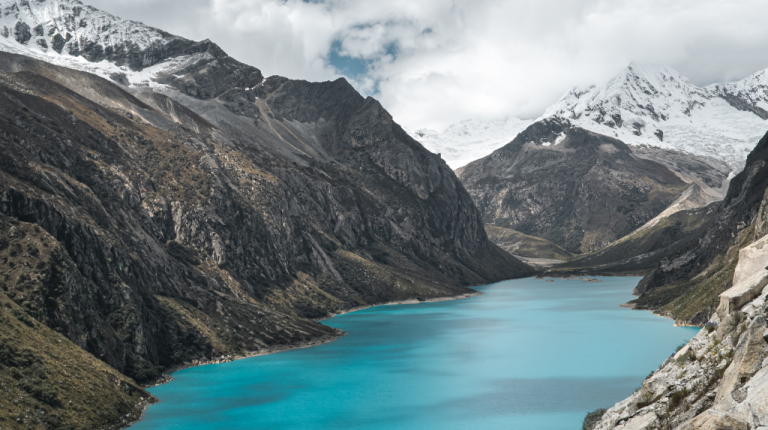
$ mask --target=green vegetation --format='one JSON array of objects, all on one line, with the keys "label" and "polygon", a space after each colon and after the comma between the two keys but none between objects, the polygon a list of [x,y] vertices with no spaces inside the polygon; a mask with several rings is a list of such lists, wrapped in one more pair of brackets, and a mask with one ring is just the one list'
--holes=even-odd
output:
[{"label": "green vegetation", "polygon": [[668,406],[668,411],[672,411],[679,407],[683,401],[691,392],[687,388],[683,388],[683,389],[676,391],[670,395]]},{"label": "green vegetation", "polygon": [[654,397],[653,392],[648,390],[644,390],[639,397],[636,406],[639,410],[640,409],[655,403],[664,395],[662,394]]},{"label": "green vegetation", "polygon": [[704,326],[708,333],[712,333],[713,331],[717,329],[718,326],[717,323],[713,322],[706,322]]},{"label": "green vegetation", "polygon": [[0,399],[0,429],[75,429],[116,428],[138,416],[143,408],[152,398],[132,381],[83,350],[60,334],[37,322],[0,292],[0,390],[4,392]]},{"label": "green vegetation", "polygon": [[582,430],[591,430],[595,427],[607,410],[603,408],[601,408],[587,414],[583,421]]},{"label": "green vegetation", "polygon": [[678,365],[682,365],[686,363],[688,361],[696,361],[696,356],[694,352],[689,350],[684,354],[683,354],[676,359],[676,361]]}]

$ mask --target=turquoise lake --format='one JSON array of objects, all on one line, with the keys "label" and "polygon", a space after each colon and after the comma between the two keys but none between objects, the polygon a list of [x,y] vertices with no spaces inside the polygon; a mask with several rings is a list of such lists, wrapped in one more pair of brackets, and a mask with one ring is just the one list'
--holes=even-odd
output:
[{"label": "turquoise lake", "polygon": [[617,306],[633,298],[630,293],[640,278],[602,277],[598,284],[566,279],[552,282],[530,278],[477,287],[484,295],[461,300],[405,305],[380,306],[339,316],[323,322],[349,334],[329,344],[225,363],[185,369],[174,373],[172,382],[149,390],[162,401],[148,408],[145,417],[131,430],[200,429],[235,430],[250,429],[579,429],[586,413],[600,407],[609,407],[632,392],[646,376],[675,351],[675,347],[696,334],[698,329],[674,327],[673,322],[644,311],[634,311]]}]

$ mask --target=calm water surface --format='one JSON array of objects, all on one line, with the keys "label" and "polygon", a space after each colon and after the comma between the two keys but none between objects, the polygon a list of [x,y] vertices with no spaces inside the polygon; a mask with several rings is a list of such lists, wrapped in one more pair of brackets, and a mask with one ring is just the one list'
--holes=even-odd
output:
[{"label": "calm water surface", "polygon": [[200,429],[543,429],[579,429],[586,413],[600,407],[607,407],[627,396],[681,343],[695,335],[696,329],[673,327],[672,321],[644,312],[617,307],[632,298],[631,291],[640,278],[605,278],[599,283],[586,283],[576,280],[546,281],[533,279],[507,281],[477,288],[485,294],[470,299],[412,305],[381,306],[340,316],[324,322],[349,334],[329,344],[232,362],[187,369],[174,373],[172,382],[149,390],[162,401],[148,408],[145,418],[131,430]]}]

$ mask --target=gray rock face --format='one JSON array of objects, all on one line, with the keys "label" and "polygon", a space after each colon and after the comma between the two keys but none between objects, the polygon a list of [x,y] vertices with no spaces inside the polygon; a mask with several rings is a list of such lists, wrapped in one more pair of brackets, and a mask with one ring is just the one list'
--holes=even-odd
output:
[{"label": "gray rock face", "polygon": [[714,158],[645,145],[637,145],[631,147],[633,155],[662,164],[677,174],[688,183],[695,183],[701,187],[704,192],[721,199],[725,196],[729,183],[728,177],[731,172],[730,166],[725,162]]},{"label": "gray rock face", "polygon": [[586,252],[599,249],[633,231],[660,213],[685,190],[686,184],[667,168],[655,162],[635,157],[629,147],[618,140],[574,127],[566,119],[552,118],[535,123],[516,137],[512,142],[488,156],[457,170],[458,175],[481,211],[485,223],[509,228],[534,236],[545,238],[572,252]]},{"label": "gray rock face", "polygon": [[679,352],[664,363],[643,382],[641,389],[609,409],[594,429],[606,430],[615,428],[650,429],[666,428],[682,430],[705,429],[750,429],[763,428],[768,423],[768,344],[763,337],[766,327],[764,311],[768,290],[739,310],[728,315],[721,322],[717,314],[711,315],[711,324],[718,326],[714,331],[703,329]]},{"label": "gray rock face", "polygon": [[726,396],[731,396],[739,403],[744,400],[747,394],[738,391],[762,368],[762,363],[764,359],[768,354],[768,345],[764,339],[763,334],[766,328],[766,320],[762,315],[754,318],[751,322],[748,329],[739,341],[731,364],[727,369],[720,384],[715,401],[717,403],[721,401]]},{"label": "gray rock face", "polygon": [[24,22],[18,21],[14,27],[13,35],[16,40],[20,43],[24,44],[28,43],[32,36],[30,31],[30,27]]}]

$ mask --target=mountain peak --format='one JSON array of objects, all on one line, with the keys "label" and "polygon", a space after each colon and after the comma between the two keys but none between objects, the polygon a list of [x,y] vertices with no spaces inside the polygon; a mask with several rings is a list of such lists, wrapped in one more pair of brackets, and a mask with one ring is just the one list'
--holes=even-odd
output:
[{"label": "mountain peak", "polygon": [[[711,89],[697,87],[672,67],[661,64],[649,64],[632,62],[604,85],[572,89],[545,112],[542,118],[557,116],[568,118],[577,126],[599,133],[618,138],[628,144],[644,144],[725,159],[735,171],[740,171],[751,146],[767,129],[757,110],[739,106],[740,100],[729,100]],[[742,84],[743,88],[755,88],[755,84]],[[768,96],[763,101],[768,109]]]},{"label": "mountain peak", "polygon": [[263,76],[258,69],[241,63],[230,57],[217,45],[208,39],[198,42],[179,37],[135,21],[125,20],[75,0],[0,0],[0,50],[99,75],[122,85],[155,88],[173,87],[193,97],[200,98],[216,97],[231,88],[252,88],[262,82]]},{"label": "mountain peak", "polygon": [[731,105],[740,110],[751,112],[763,119],[768,119],[768,69],[763,69],[741,80],[724,84],[713,84],[707,87],[707,90],[727,100]]},{"label": "mountain peak", "polygon": [[[158,30],[134,21],[124,20],[76,0],[0,0],[0,31],[3,37],[0,41],[5,46],[25,51],[34,51],[51,56],[60,55],[82,56],[90,61],[100,61],[118,55],[129,46],[134,50],[145,50],[154,44],[165,44],[178,37],[168,37]],[[123,60],[134,70],[149,66],[152,60],[133,58],[127,56]]]}]

